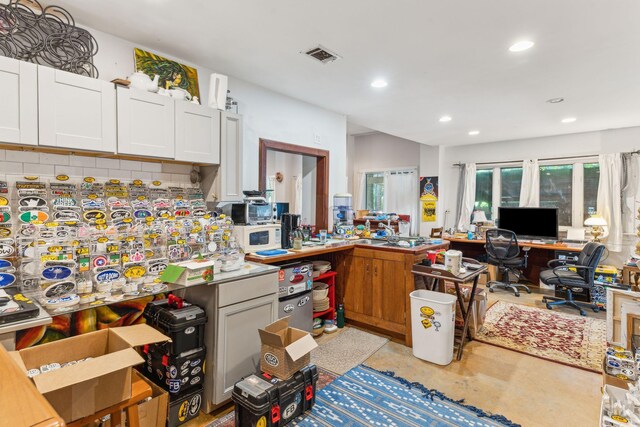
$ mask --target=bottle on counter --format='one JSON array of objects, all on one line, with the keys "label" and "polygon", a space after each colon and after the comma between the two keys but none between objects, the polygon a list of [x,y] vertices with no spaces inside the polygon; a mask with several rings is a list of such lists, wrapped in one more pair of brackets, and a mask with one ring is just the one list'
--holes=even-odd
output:
[{"label": "bottle on counter", "polygon": [[343,304],[338,304],[336,318],[337,316],[337,324],[338,328],[343,328],[345,325],[344,311],[344,307]]}]

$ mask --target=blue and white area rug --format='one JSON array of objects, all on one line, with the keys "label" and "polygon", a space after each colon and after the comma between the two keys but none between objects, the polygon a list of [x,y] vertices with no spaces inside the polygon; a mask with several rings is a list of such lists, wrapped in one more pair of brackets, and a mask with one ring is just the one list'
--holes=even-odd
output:
[{"label": "blue and white area rug", "polygon": [[311,411],[293,422],[292,425],[306,427],[316,426],[345,427],[368,426],[427,427],[463,426],[482,427],[505,426],[520,427],[503,416],[490,414],[472,406],[465,405],[460,401],[454,401],[438,391],[429,389],[418,383],[413,383],[395,376],[392,372],[383,372],[361,365],[350,370],[317,393],[315,405]]}]

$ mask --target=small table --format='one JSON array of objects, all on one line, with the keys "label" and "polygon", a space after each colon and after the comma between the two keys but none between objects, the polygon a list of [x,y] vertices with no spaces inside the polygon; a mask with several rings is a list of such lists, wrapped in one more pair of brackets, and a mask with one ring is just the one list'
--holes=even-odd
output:
[{"label": "small table", "polygon": [[[455,287],[458,304],[464,321],[461,338],[457,352],[457,360],[461,360],[464,346],[468,337],[470,342],[473,338],[469,329],[469,319],[474,301],[479,277],[483,272],[487,270],[487,266],[482,264],[482,267],[475,270],[468,270],[464,273],[456,275],[442,268],[427,266],[420,264],[415,264],[412,269],[412,273],[434,279],[431,291],[432,290],[440,289],[441,280],[448,280],[454,283]],[[467,306],[464,305],[464,299],[460,288],[460,284],[473,281],[471,292]],[[476,260],[468,258],[463,258],[461,262],[471,264],[480,265]]]},{"label": "small table", "polygon": [[627,285],[632,285],[637,288],[639,286],[640,276],[640,269],[636,266],[624,265],[622,273],[622,284]]}]

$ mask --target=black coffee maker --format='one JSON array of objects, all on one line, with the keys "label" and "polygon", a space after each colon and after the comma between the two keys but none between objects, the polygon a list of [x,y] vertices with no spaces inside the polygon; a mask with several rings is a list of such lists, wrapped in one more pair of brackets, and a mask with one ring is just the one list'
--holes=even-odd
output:
[{"label": "black coffee maker", "polygon": [[281,214],[281,245],[282,249],[287,249],[292,248],[292,233],[300,227],[301,221],[301,215],[286,213]]}]

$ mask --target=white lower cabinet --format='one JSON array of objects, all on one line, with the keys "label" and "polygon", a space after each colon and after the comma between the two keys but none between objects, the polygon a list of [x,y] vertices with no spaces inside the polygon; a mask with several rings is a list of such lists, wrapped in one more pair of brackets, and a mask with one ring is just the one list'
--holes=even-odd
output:
[{"label": "white lower cabinet", "polygon": [[175,154],[175,102],[173,98],[135,89],[118,87],[117,92],[118,154],[174,159]]},{"label": "white lower cabinet", "polygon": [[220,164],[220,111],[201,105],[183,101],[176,101],[175,106],[175,160],[209,164]]},{"label": "white lower cabinet", "polygon": [[38,66],[38,101],[39,145],[76,150],[82,150],[114,153],[116,149],[116,91],[112,83],[43,66]]},{"label": "white lower cabinet", "polygon": [[37,65],[0,56],[0,91],[1,95],[0,108],[0,143],[6,143],[28,145],[38,145],[38,105],[37,82]]},{"label": "white lower cabinet", "polygon": [[204,399],[206,403],[206,411],[210,412],[230,399],[234,384],[242,378],[259,370],[260,361],[261,343],[258,330],[278,319],[278,270],[274,269],[268,273],[246,278],[239,277],[224,283],[218,284],[195,286],[186,289],[184,295],[188,303],[196,304],[206,310],[207,322],[205,329],[206,367]]}]

